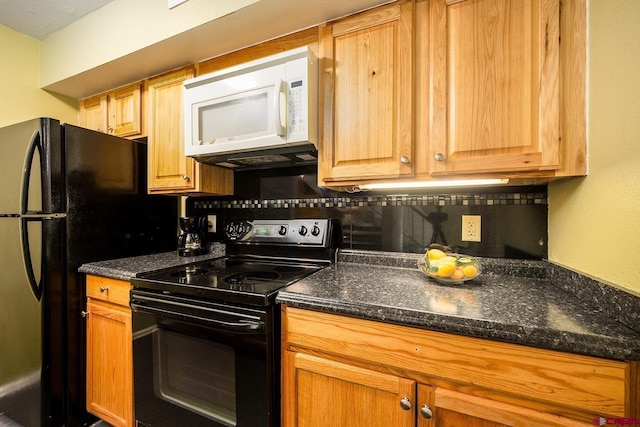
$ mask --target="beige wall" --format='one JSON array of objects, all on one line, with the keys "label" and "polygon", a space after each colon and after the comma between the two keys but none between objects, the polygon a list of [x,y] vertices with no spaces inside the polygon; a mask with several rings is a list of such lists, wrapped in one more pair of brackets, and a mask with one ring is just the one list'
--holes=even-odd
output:
[{"label": "beige wall", "polygon": [[588,151],[589,173],[587,177],[555,183],[549,186],[549,260],[558,264],[586,274],[640,296],[640,24],[640,0],[590,0],[588,8],[589,35],[588,48]]},{"label": "beige wall", "polygon": [[[216,44],[216,39],[202,43],[186,42],[177,45],[170,42],[174,37],[230,14],[259,0],[192,0],[173,9],[168,9],[166,0],[116,0],[49,36],[42,41],[40,87],[50,87],[60,93],[75,95],[80,98],[98,93],[200,60],[197,53],[202,44]],[[53,84],[80,75],[91,70],[90,75],[85,78],[77,78],[67,84],[72,88],[65,91]],[[100,81],[105,81],[105,85],[100,85]],[[114,80],[114,74],[120,77]]]},{"label": "beige wall", "polygon": [[40,60],[39,55],[40,43],[36,40],[0,24],[0,56],[2,65],[0,69],[0,127],[41,116],[48,116],[60,119],[62,122],[77,123],[77,102],[70,98],[51,94],[39,88],[40,70]]}]

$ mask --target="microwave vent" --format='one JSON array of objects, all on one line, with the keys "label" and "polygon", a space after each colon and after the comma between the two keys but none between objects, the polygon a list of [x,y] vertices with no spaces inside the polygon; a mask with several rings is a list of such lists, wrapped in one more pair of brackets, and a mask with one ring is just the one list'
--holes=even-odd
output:
[{"label": "microwave vent", "polygon": [[242,170],[265,169],[295,166],[313,165],[317,164],[317,151],[313,143],[258,151],[232,153],[201,158],[196,159],[201,162],[235,170]]}]

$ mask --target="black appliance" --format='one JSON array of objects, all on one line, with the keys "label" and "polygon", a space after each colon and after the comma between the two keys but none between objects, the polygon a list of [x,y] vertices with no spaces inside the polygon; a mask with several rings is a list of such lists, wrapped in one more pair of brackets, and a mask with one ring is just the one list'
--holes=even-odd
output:
[{"label": "black appliance", "polygon": [[207,219],[206,217],[179,217],[179,224],[181,233],[178,239],[178,254],[181,256],[197,256],[207,253],[206,240],[206,234],[208,226]]},{"label": "black appliance", "polygon": [[85,412],[85,320],[80,316],[85,304],[84,275],[77,272],[80,265],[88,262],[176,249],[177,198],[146,195],[146,144],[140,143],[69,125],[50,118],[41,118],[0,129],[0,173],[3,179],[0,200],[0,355],[0,425],[49,426],[69,426],[86,425],[97,419]]},{"label": "black appliance", "polygon": [[340,226],[329,219],[231,221],[223,227],[227,243],[226,256],[153,273],[132,279],[131,304],[133,311],[133,334],[135,413],[137,425],[158,427],[178,425],[228,427],[275,427],[280,425],[279,405],[280,389],[280,313],[274,302],[278,290],[331,264],[339,238]]}]

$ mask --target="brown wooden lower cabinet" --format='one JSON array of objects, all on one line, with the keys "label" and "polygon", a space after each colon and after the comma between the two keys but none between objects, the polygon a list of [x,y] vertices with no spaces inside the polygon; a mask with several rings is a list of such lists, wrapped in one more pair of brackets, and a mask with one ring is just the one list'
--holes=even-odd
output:
[{"label": "brown wooden lower cabinet", "polygon": [[87,308],[85,313],[87,338],[86,351],[86,407],[88,411],[106,421],[114,427],[124,427],[133,426],[133,375],[132,342],[132,318],[129,304],[130,282],[89,275],[87,279]]},{"label": "brown wooden lower cabinet", "polygon": [[407,427],[590,426],[597,417],[636,417],[638,404],[637,386],[638,382],[637,362],[616,361],[405,327],[283,306],[282,426],[287,427],[383,427]]}]

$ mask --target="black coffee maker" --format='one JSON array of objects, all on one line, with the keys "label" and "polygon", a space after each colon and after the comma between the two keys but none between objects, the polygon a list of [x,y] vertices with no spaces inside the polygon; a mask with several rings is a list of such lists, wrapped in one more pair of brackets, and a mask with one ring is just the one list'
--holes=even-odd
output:
[{"label": "black coffee maker", "polygon": [[208,225],[206,217],[179,217],[179,225],[182,232],[178,239],[178,254],[181,256],[195,256],[207,253],[206,236]]}]

